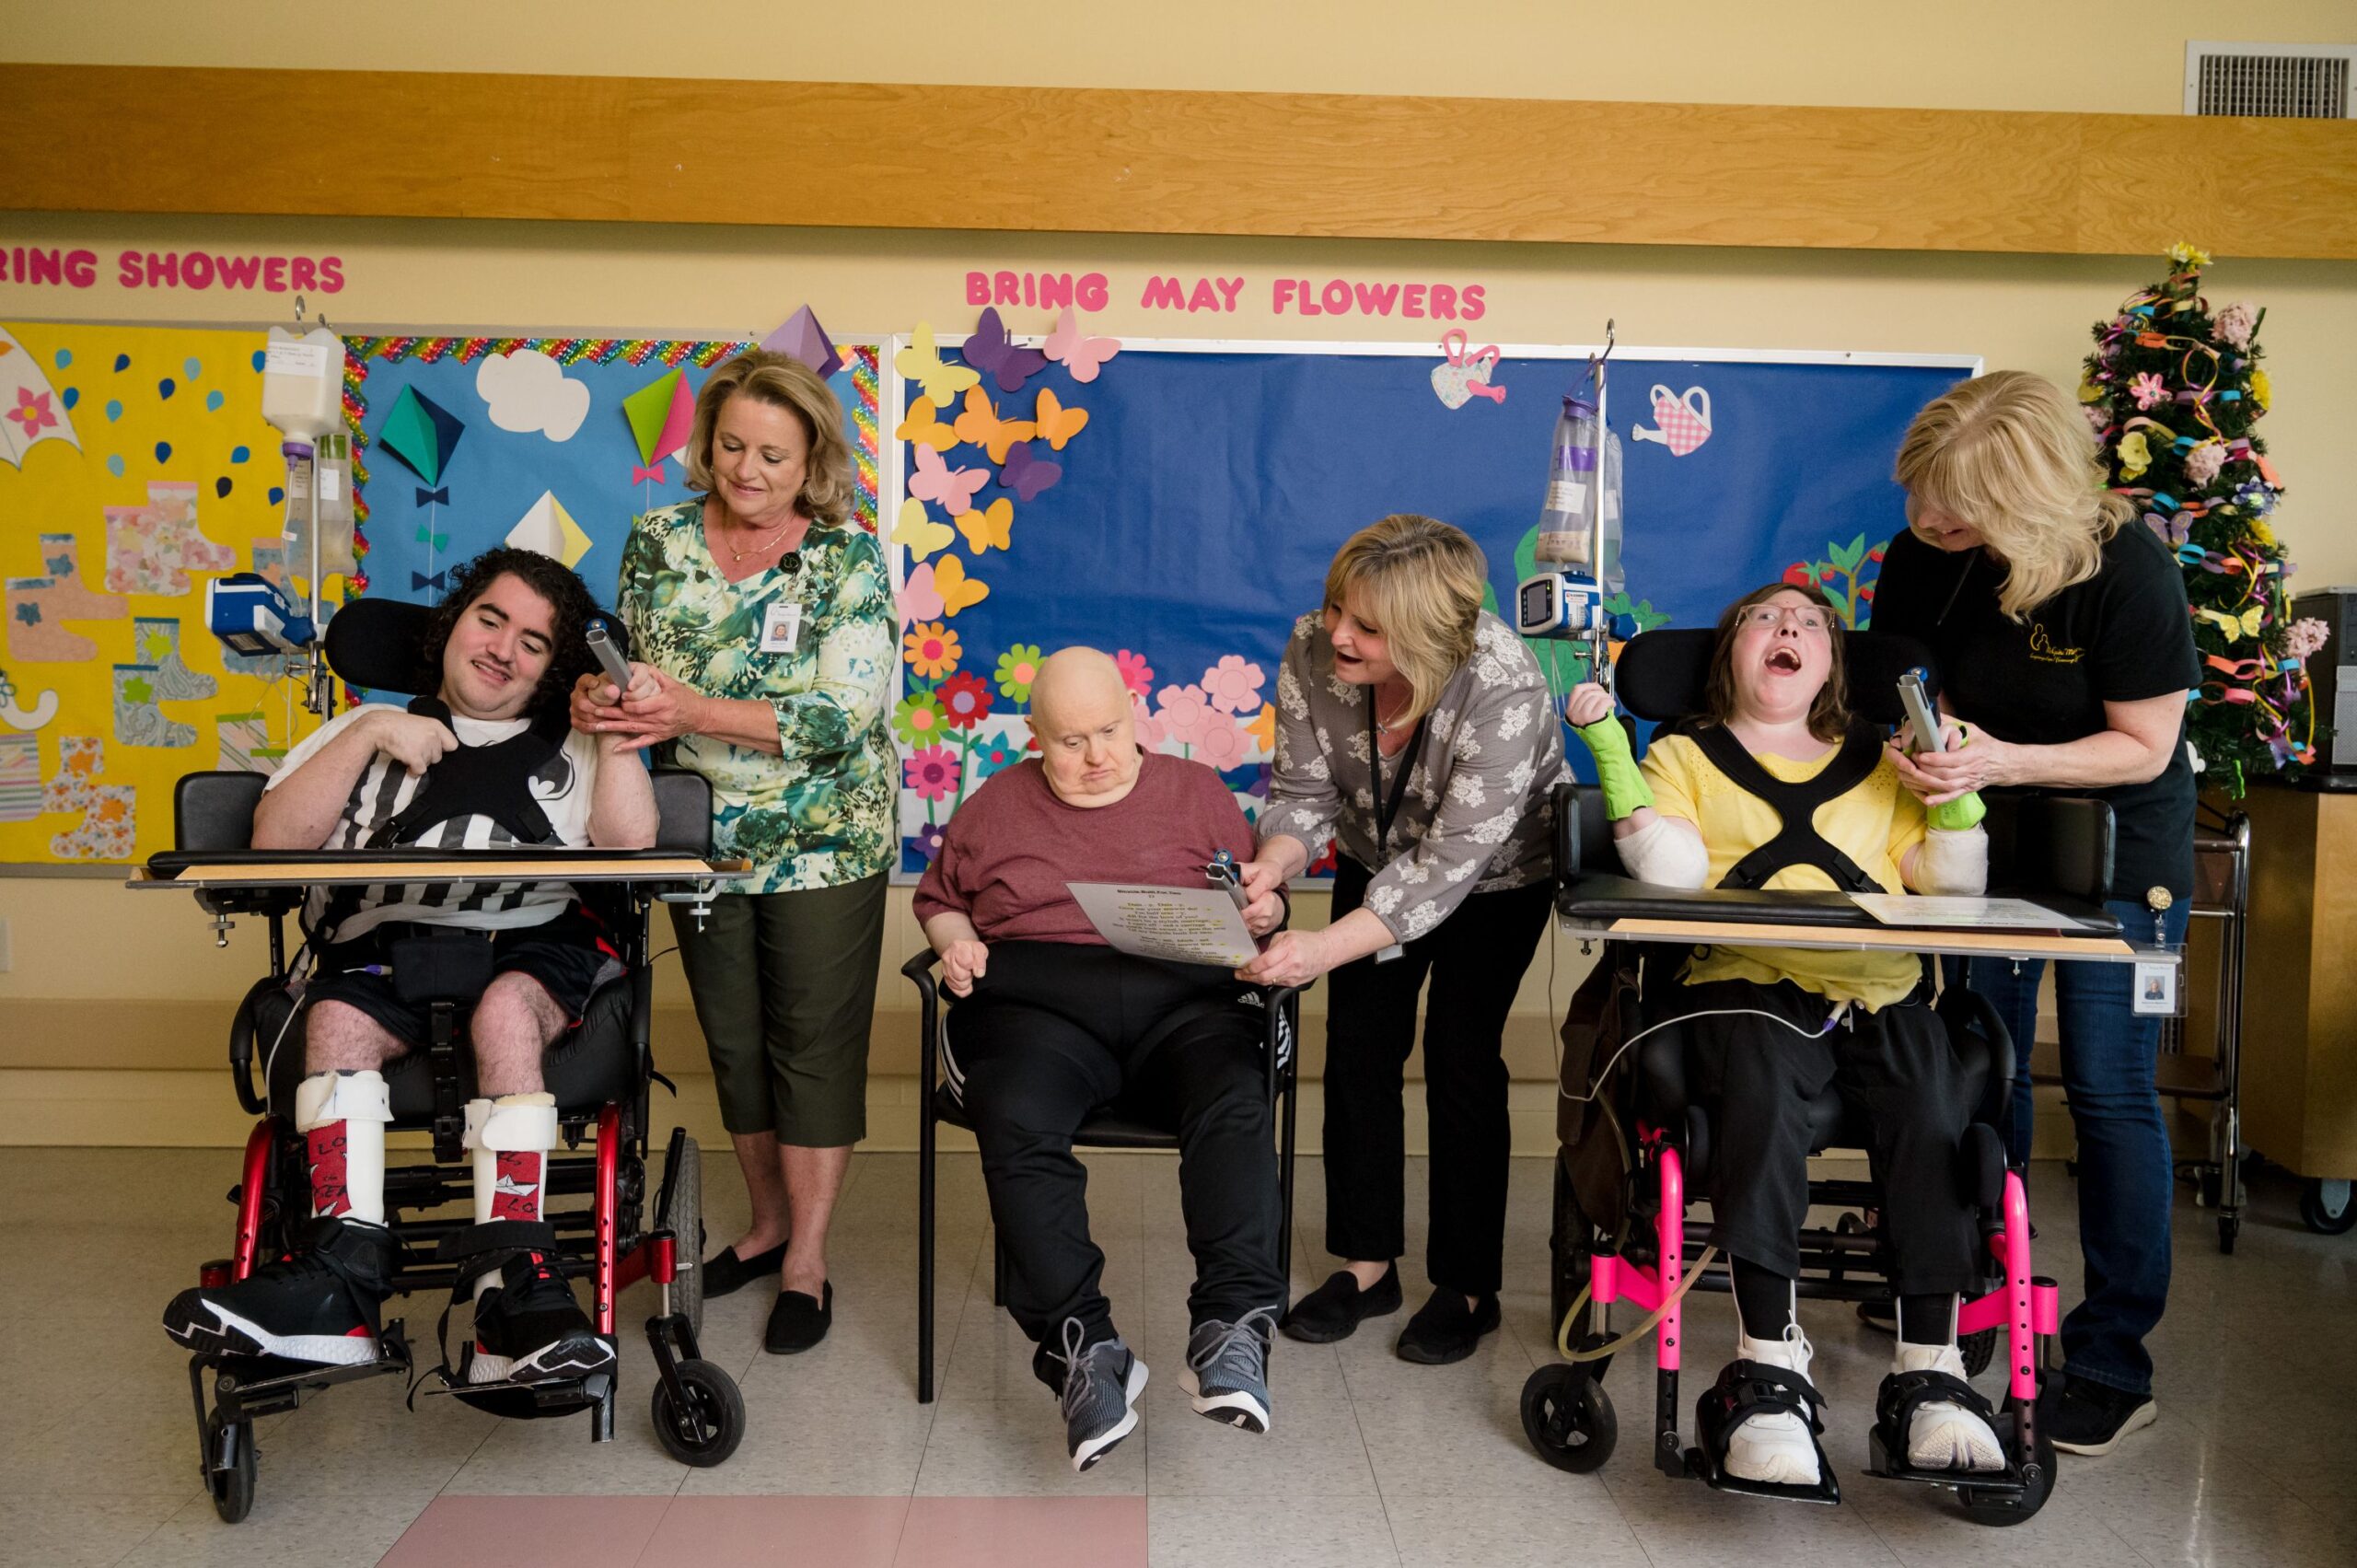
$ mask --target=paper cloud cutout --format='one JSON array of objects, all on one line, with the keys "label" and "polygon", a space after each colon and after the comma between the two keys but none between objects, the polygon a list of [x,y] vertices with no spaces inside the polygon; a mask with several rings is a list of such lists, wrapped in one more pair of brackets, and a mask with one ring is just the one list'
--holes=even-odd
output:
[{"label": "paper cloud cutout", "polygon": [[591,394],[586,383],[567,377],[555,359],[537,350],[517,350],[508,354],[484,356],[479,366],[474,389],[487,406],[493,423],[501,429],[517,433],[541,433],[553,442],[566,442],[578,431],[591,406]]}]

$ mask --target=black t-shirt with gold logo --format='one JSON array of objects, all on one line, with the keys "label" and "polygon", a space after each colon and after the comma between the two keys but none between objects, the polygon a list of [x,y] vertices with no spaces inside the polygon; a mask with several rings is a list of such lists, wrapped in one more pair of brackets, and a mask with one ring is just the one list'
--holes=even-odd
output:
[{"label": "black t-shirt with gold logo", "polygon": [[[2003,741],[2038,745],[2064,744],[2106,729],[2105,705],[2185,691],[2199,686],[2200,667],[2182,577],[2171,553],[2145,527],[2131,522],[2107,544],[2099,575],[2052,597],[2015,622],[1997,608],[2004,571],[1980,550],[1947,554],[1906,531],[1890,541],[1876,587],[1872,628],[1916,637],[1933,649],[1948,708]],[[2190,892],[2195,782],[2181,738],[2165,772],[2149,783],[2079,792],[2109,800],[2117,820],[2114,897],[2140,901],[2153,887],[2182,898]]]}]

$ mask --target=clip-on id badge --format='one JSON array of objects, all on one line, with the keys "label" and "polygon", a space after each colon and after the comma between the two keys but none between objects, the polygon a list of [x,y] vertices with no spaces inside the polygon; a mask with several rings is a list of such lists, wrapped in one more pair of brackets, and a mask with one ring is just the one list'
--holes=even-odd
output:
[{"label": "clip-on id badge", "polygon": [[764,653],[793,653],[798,634],[801,607],[798,603],[772,603],[765,607],[759,650]]}]

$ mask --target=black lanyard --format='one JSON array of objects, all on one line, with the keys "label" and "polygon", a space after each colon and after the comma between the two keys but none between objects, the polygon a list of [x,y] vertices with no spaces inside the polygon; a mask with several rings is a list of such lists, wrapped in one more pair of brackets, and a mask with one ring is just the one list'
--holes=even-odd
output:
[{"label": "black lanyard", "polygon": [[1409,743],[1396,757],[1400,768],[1387,796],[1381,787],[1382,753],[1376,714],[1376,688],[1369,687],[1367,710],[1371,771],[1376,802],[1376,857],[1379,862],[1387,857],[1390,826],[1404,799],[1409,780],[1424,737],[1426,719],[1421,717]]}]

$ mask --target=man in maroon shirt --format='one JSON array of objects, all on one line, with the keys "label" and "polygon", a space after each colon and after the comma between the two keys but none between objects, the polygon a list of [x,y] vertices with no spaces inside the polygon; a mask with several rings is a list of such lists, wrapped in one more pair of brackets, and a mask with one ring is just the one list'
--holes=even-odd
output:
[{"label": "man in maroon shirt", "polygon": [[[1060,1393],[1074,1469],[1086,1469],[1132,1430],[1148,1371],[1121,1341],[1100,1285],[1104,1257],[1088,1237],[1085,1171],[1071,1151],[1073,1133],[1092,1111],[1118,1103],[1125,1114],[1173,1127],[1180,1139],[1182,1208],[1198,1277],[1190,1295],[1187,1387],[1198,1413],[1257,1433],[1271,1424],[1266,1354],[1287,1283],[1276,1269],[1280,1220],[1277,1170],[1261,1058],[1265,1015],[1260,995],[1225,970],[1123,955],[1106,945],[1067,891],[1073,880],[1203,887],[1206,865],[1220,850],[1248,859],[1252,830],[1217,773],[1202,763],[1138,750],[1132,701],[1112,660],[1094,649],[1068,648],[1042,662],[1032,690],[1030,724],[1041,755],[991,778],[954,816],[913,906],[955,998],[943,1044],[946,1076],[975,1129],[994,1221],[1010,1261],[1006,1305],[1038,1349],[1034,1372]],[[1246,912],[1256,935],[1280,923],[1283,903],[1271,893]]]}]

